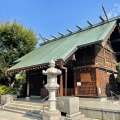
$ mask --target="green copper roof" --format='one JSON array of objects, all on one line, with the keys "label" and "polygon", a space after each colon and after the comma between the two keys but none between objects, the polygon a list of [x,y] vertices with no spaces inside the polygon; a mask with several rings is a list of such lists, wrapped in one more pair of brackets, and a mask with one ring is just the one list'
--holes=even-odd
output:
[{"label": "green copper roof", "polygon": [[80,32],[80,31],[70,35],[65,36],[67,37],[62,37],[57,40],[52,41],[42,45],[38,48],[29,53],[21,58],[17,60],[18,63],[9,69],[7,71],[12,70],[20,68],[29,67],[27,66],[32,66],[40,64],[48,63],[49,62],[53,59],[54,61],[58,61],[56,60],[61,59],[65,60],[79,47],[86,46],[92,44],[103,41],[104,39],[115,24],[116,22],[116,20],[112,20],[114,21],[107,22],[103,24],[103,23],[98,24],[91,28],[90,27],[87,29]]}]

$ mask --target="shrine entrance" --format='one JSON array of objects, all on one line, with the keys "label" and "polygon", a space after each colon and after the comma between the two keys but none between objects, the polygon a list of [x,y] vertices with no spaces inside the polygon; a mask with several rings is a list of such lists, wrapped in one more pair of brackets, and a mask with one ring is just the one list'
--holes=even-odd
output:
[{"label": "shrine entrance", "polygon": [[30,82],[30,95],[39,96],[40,96],[41,90],[43,87],[43,81],[39,78],[41,78],[40,74],[34,74],[36,75],[31,75]]}]

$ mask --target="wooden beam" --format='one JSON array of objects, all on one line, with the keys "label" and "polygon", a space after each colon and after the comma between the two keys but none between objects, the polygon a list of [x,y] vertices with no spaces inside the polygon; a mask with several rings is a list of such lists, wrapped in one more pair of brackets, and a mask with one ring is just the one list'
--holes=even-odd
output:
[{"label": "wooden beam", "polygon": [[120,42],[120,39],[114,39],[109,41],[113,42],[112,43]]},{"label": "wooden beam", "polygon": [[105,22],[104,18],[101,16],[98,17],[100,18],[102,22]]},{"label": "wooden beam", "polygon": [[67,29],[68,32],[73,33],[73,31],[69,29]]},{"label": "wooden beam", "polygon": [[61,36],[65,36],[63,33],[59,32],[58,32]]},{"label": "wooden beam", "polygon": [[49,41],[49,39],[44,37],[45,40]]},{"label": "wooden beam", "polygon": [[106,66],[106,57],[105,50],[106,52],[105,48],[103,48],[104,50],[103,49],[104,53],[104,66]]},{"label": "wooden beam", "polygon": [[40,34],[39,35],[44,42],[45,44],[47,42],[45,38]]},{"label": "wooden beam", "polygon": [[93,26],[93,24],[89,21],[87,19],[87,23],[91,26]]},{"label": "wooden beam", "polygon": [[113,64],[112,56],[113,56],[112,52],[110,52],[110,56],[111,64],[111,69],[113,65],[112,62]]},{"label": "wooden beam", "polygon": [[87,67],[88,68],[95,67],[94,63],[93,65],[87,65],[78,67],[74,67],[73,71],[74,70],[75,70]]},{"label": "wooden beam", "polygon": [[108,22],[108,17],[105,10],[104,6],[102,4],[102,8],[106,17],[106,18]]},{"label": "wooden beam", "polygon": [[78,29],[83,30],[79,25],[76,25],[76,26]]},{"label": "wooden beam", "polygon": [[53,35],[50,36],[53,37],[55,39],[57,39],[57,37]]}]

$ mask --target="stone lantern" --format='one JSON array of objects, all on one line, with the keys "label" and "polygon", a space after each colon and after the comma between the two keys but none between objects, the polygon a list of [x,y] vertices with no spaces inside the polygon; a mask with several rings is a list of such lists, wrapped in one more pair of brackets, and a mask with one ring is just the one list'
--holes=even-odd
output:
[{"label": "stone lantern", "polygon": [[59,87],[59,84],[57,84],[57,75],[60,75],[61,73],[61,71],[60,70],[55,68],[55,63],[53,60],[49,63],[50,69],[49,67],[46,71],[44,70],[41,72],[45,75],[47,75],[47,85],[46,83],[45,87],[49,92],[49,100],[48,98],[49,103],[49,107],[48,111],[45,111],[43,120],[52,120],[51,117],[55,120],[60,120],[61,114],[59,111],[59,110],[56,109],[56,92]]}]

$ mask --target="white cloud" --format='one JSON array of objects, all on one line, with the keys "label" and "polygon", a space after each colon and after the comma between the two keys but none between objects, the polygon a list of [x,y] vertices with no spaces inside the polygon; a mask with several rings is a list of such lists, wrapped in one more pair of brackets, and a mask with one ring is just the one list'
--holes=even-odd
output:
[{"label": "white cloud", "polygon": [[115,2],[114,6],[118,6],[120,4],[116,3]]},{"label": "white cloud", "polygon": [[111,11],[107,14],[108,18],[112,18],[113,16],[113,12]]},{"label": "white cloud", "polygon": [[113,6],[112,10],[107,13],[108,18],[110,18],[114,17],[118,15],[120,15],[120,4],[116,3],[113,5]]},{"label": "white cloud", "polygon": [[115,13],[114,12],[114,16],[117,16],[119,14]]}]

